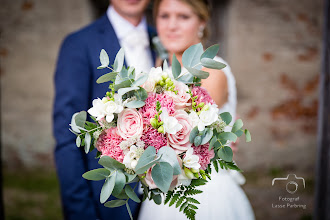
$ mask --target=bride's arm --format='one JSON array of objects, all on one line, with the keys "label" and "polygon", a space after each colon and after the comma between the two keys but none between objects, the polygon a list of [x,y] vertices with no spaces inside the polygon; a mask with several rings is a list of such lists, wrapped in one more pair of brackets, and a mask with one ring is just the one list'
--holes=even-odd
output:
[{"label": "bride's arm", "polygon": [[202,69],[210,73],[209,77],[206,79],[202,80],[202,87],[206,88],[209,93],[213,99],[219,107],[219,108],[225,103],[226,103],[228,96],[228,90],[227,79],[225,73],[221,70],[211,69],[206,68]]}]

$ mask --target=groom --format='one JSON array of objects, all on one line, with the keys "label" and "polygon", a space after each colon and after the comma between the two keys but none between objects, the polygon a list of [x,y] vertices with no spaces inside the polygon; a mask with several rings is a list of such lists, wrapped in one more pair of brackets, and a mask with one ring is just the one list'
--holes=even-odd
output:
[{"label": "groom", "polygon": [[[99,56],[101,49],[106,49],[112,64],[119,49],[123,47],[125,51],[125,63],[130,66],[135,66],[137,72],[149,70],[154,63],[154,54],[150,49],[150,36],[154,33],[147,26],[144,12],[150,0],[111,0],[107,13],[92,24],[70,35],[64,40],[59,54],[55,76],[55,97],[53,117],[53,129],[56,142],[55,157],[56,165],[60,186],[64,217],[67,220],[89,220],[130,219],[125,206],[117,208],[106,208],[100,202],[99,195],[104,181],[88,181],[82,178],[82,174],[92,169],[100,167],[97,162],[95,150],[87,155],[79,148],[75,147],[75,135],[68,130],[72,114],[82,110],[88,110],[91,106],[92,100],[98,97],[102,98],[108,89],[108,84],[96,84],[97,78],[108,71],[95,69],[100,65]],[[130,205],[133,215],[138,216],[139,205],[133,202]]]}]

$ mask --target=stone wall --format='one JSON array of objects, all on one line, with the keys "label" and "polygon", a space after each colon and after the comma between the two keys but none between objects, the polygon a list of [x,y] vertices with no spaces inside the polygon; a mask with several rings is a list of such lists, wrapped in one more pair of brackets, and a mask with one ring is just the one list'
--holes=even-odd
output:
[{"label": "stone wall", "polygon": [[[247,144],[241,141],[236,159],[240,166],[246,170],[270,169],[278,167],[313,172],[316,153],[316,139],[318,92],[318,76],[320,72],[320,66],[322,11],[322,0],[311,1],[307,0],[251,0],[247,1],[233,0],[228,2],[228,11],[225,17],[227,24],[224,39],[225,56],[231,66],[236,77],[238,90],[238,113],[252,133],[253,141]],[[3,0],[0,10],[1,43],[0,47],[1,69],[1,134],[3,163],[8,167],[49,165],[54,145],[51,129],[51,113],[54,93],[53,78],[55,63],[60,43],[66,34],[83,26],[93,20],[89,2],[76,0],[67,1],[63,0],[52,1],[48,0],[18,1]]]}]

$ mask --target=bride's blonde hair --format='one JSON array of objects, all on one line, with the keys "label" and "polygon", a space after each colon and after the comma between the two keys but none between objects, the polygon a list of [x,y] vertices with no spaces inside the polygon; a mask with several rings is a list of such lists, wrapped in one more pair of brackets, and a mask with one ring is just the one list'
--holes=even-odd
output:
[{"label": "bride's blonde hair", "polygon": [[[185,3],[191,7],[196,15],[203,21],[207,24],[210,18],[210,14],[211,8],[210,4],[208,0],[178,0],[180,1],[184,3]],[[162,0],[155,0],[153,4],[154,4],[153,10],[153,14],[155,21],[159,10],[159,6]],[[203,41],[208,38],[209,32],[207,25],[206,26],[203,31],[203,35],[201,40]]]}]

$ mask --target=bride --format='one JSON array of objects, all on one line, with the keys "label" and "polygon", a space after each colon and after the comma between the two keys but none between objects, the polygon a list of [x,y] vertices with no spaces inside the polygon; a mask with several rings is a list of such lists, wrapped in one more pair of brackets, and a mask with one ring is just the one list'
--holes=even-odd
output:
[{"label": "bride", "polygon": [[[174,53],[181,63],[183,51],[190,46],[198,43],[206,37],[207,32],[205,27],[209,18],[209,5],[206,0],[154,0],[154,14],[156,21],[157,30],[161,41],[168,53],[170,63]],[[204,192],[193,197],[200,201],[195,219],[200,220],[204,219],[211,220],[221,219],[230,220],[250,220],[254,219],[254,214],[250,204],[243,190],[241,189],[240,184],[244,184],[245,179],[239,172],[222,170],[217,173],[213,170],[210,181],[205,185],[198,188]],[[202,82],[202,87],[206,88],[215,102],[220,106],[220,112],[230,112],[235,119],[236,109],[236,92],[235,79],[228,64],[220,57],[214,58],[219,61],[227,64],[227,67],[221,70],[206,69],[211,75]],[[173,206],[163,205],[157,205],[152,201],[146,200],[142,204],[139,216],[139,220],[175,220],[186,219],[183,213]]]}]

